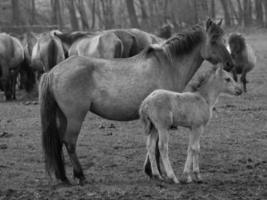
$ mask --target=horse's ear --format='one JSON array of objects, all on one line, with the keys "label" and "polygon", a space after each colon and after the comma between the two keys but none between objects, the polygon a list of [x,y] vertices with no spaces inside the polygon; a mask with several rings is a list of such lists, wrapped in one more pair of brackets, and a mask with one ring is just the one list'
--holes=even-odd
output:
[{"label": "horse's ear", "polygon": [[207,31],[212,24],[213,22],[209,17],[206,22],[206,29]]},{"label": "horse's ear", "polygon": [[148,56],[159,51],[162,51],[162,48],[157,44],[153,44],[149,45],[149,46],[146,50],[146,55]]},{"label": "horse's ear", "polygon": [[219,22],[216,24],[219,26],[221,26],[223,21],[222,17]]}]

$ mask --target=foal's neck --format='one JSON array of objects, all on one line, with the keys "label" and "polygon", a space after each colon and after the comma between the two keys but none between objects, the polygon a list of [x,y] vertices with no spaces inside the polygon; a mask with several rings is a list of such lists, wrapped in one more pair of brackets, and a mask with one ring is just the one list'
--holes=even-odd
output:
[{"label": "foal's neck", "polygon": [[217,87],[216,88],[212,80],[211,81],[207,81],[204,85],[200,87],[198,91],[201,96],[207,101],[208,105],[212,108],[214,107],[221,92]]}]

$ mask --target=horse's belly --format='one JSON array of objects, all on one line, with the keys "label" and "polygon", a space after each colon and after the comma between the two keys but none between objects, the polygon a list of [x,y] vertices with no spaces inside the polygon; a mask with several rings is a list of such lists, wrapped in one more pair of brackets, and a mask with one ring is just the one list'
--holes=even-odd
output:
[{"label": "horse's belly", "polygon": [[100,102],[96,103],[92,103],[92,105],[90,109],[91,111],[92,112],[106,119],[120,121],[129,121],[138,119],[139,115],[138,114],[138,110],[139,106],[129,105],[120,105],[120,103],[119,102],[107,103],[103,103]]}]

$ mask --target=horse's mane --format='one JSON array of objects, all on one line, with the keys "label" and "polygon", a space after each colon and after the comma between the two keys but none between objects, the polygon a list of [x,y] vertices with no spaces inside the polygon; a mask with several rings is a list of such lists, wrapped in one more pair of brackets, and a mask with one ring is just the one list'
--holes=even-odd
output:
[{"label": "horse's mane", "polygon": [[162,46],[165,50],[169,56],[173,57],[176,55],[184,55],[190,53],[203,39],[203,30],[199,25],[195,25],[197,26],[194,26],[189,30],[179,33],[169,39],[162,44]]},{"label": "horse's mane", "polygon": [[204,85],[208,80],[212,74],[214,74],[217,69],[216,65],[215,67],[214,65],[213,67],[204,73],[200,74],[197,78],[198,79],[189,85],[190,91],[194,92],[198,91],[200,87]]},{"label": "horse's mane", "polygon": [[[228,42],[234,46],[235,46],[237,47],[233,48],[239,52],[234,52],[237,53],[238,53],[242,51],[246,48],[246,41],[243,35],[239,33],[232,33],[229,38]],[[231,50],[232,52],[232,49]]]}]

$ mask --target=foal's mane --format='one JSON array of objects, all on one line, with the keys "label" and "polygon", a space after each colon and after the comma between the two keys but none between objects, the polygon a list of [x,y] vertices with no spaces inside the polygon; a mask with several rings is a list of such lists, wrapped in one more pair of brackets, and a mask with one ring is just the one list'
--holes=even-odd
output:
[{"label": "foal's mane", "polygon": [[218,67],[214,66],[213,67],[204,73],[203,73],[197,77],[197,80],[190,84],[189,89],[190,87],[190,91],[194,92],[198,91],[200,87],[204,85],[208,80],[210,76],[214,74],[216,72],[217,68]]},{"label": "foal's mane", "polygon": [[200,25],[196,25],[191,28],[191,29],[177,34],[163,43],[162,46],[169,56],[173,57],[176,55],[182,55],[189,54],[203,39],[203,30]]}]

